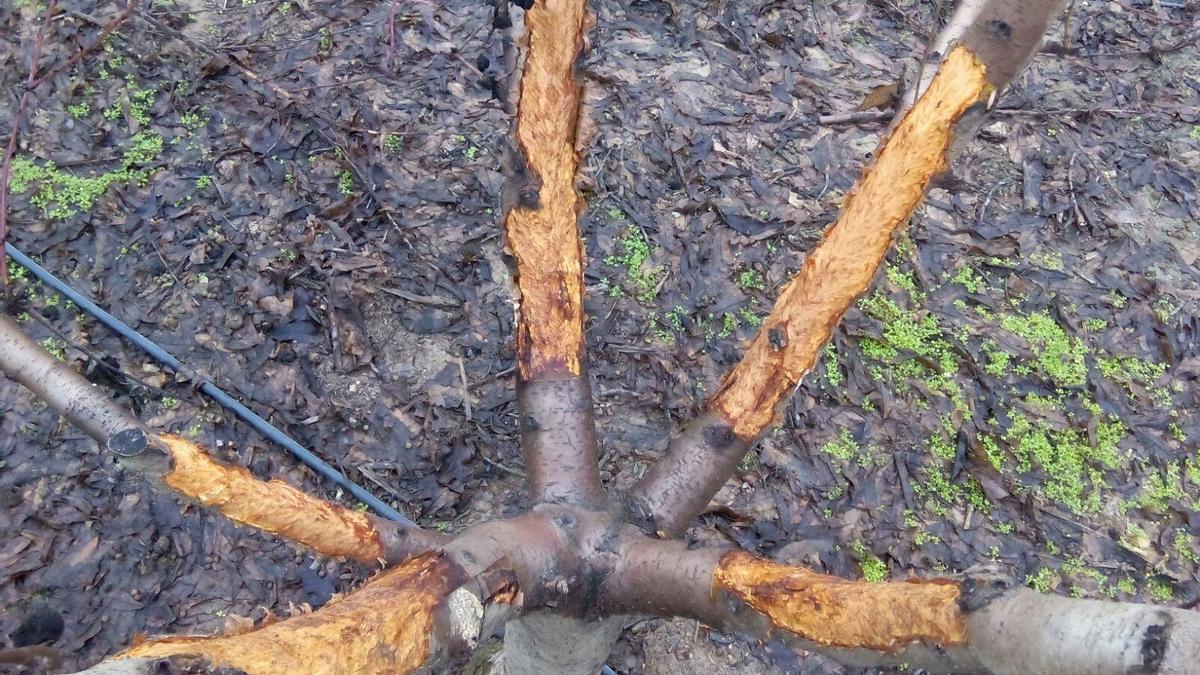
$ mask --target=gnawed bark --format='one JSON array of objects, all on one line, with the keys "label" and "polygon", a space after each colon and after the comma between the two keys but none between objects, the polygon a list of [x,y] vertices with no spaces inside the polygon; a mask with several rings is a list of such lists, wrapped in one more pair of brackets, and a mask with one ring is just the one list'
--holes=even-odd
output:
[{"label": "gnawed bark", "polygon": [[[957,146],[973,136],[994,98],[1037,50],[1048,26],[1062,9],[1064,1],[970,0],[934,44],[936,69],[918,102],[906,111],[881,145],[878,154],[844,202],[841,213],[791,282],[786,286],[740,363],[727,375],[706,406],[706,413],[691,423],[670,445],[666,458],[653,467],[634,489],[627,503],[632,515],[644,520],[649,529],[670,535],[683,532],[735,469],[743,454],[775,421],[779,410],[811,368],[841,317],[870,284],[895,235],[922,200],[931,180],[945,169]],[[712,444],[710,430],[727,430],[725,445]]]},{"label": "gnawed bark", "polygon": [[346,556],[367,563],[400,561],[414,554],[434,548],[445,540],[441,536],[317,499],[280,480],[262,481],[255,478],[245,468],[228,466],[212,459],[199,445],[179,437],[159,434],[145,426],[104,392],[28,338],[12,319],[0,313],[0,371],[23,385],[114,454],[125,468],[137,471],[159,485],[214,509],[236,522],[284,537],[324,555]]},{"label": "gnawed bark", "polygon": [[242,669],[251,675],[349,673],[364,674],[407,673],[428,667],[441,659],[473,647],[493,630],[484,617],[496,620],[514,610],[519,600],[519,592],[513,573],[497,569],[473,578],[451,556],[427,551],[374,578],[357,591],[330,602],[320,610],[234,634],[215,637],[167,637],[138,644],[112,659],[117,664],[124,659],[156,659],[179,656],[201,657],[214,666]]},{"label": "gnawed bark", "polygon": [[726,631],[782,640],[802,649],[817,651],[843,663],[862,667],[902,665],[934,671],[1024,675],[1032,673],[1123,675],[1131,672],[1200,674],[1200,613],[1154,606],[1074,599],[1040,594],[986,574],[949,579],[879,583],[846,580],[772,562],[738,551],[711,549],[688,550],[684,544],[628,536],[618,548],[621,560],[605,591],[605,611],[685,616]]},{"label": "gnawed bark", "polygon": [[841,214],[783,292],[741,361],[727,376],[708,403],[708,411],[725,420],[740,439],[755,439],[773,423],[780,405],[792,394],[847,309],[868,288],[893,239],[921,201],[931,179],[943,170],[959,118],[974,105],[987,102],[994,88],[985,76],[986,68],[968,49],[959,46],[948,56],[924,96],[903,119],[845,201]]},{"label": "gnawed bark", "polygon": [[604,497],[596,466],[596,443],[591,394],[584,363],[583,256],[577,222],[584,205],[575,184],[579,163],[577,148],[582,90],[573,68],[584,44],[583,32],[588,17],[585,0],[539,0],[524,16],[526,47],[515,122],[515,153],[507,181],[505,227],[508,248],[514,260],[519,301],[516,339],[519,397],[522,413],[522,445],[533,502],[601,502]]},{"label": "gnawed bark", "polygon": [[[655,466],[634,490],[634,502],[651,514],[655,528],[672,534],[684,530],[742,459],[740,452],[713,453],[708,438],[719,434],[725,445],[741,450],[748,447],[774,422],[777,412],[809,370],[843,314],[869,286],[894,237],[922,199],[930,180],[944,168],[957,121],[972,107],[987,102],[994,89],[986,77],[984,65],[966,48],[959,47],[948,57],[927,92],[884,142],[878,156],[845,200],[841,214],[803,264],[802,269],[782,291],[771,312],[739,364],[728,374],[707,404],[707,414],[694,423],[668,450],[668,459]],[[702,486],[707,489],[679,490],[682,485]],[[681,476],[678,467],[692,467],[692,472]],[[696,432],[696,424],[714,432]]]}]

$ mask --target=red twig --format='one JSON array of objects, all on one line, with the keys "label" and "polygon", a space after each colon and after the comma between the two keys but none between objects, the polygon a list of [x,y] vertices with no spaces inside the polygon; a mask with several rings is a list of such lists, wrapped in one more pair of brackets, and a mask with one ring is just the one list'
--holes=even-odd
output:
[{"label": "red twig", "polygon": [[397,6],[397,0],[391,0],[389,14],[388,27],[389,35],[388,64],[389,68],[395,70],[396,36],[395,22]]},{"label": "red twig", "polygon": [[2,252],[7,233],[7,208],[8,188],[12,158],[16,149],[16,145],[25,110],[34,87],[38,63],[45,33],[56,8],[57,0],[51,0],[46,12],[43,23],[39,28],[30,56],[29,73],[15,113],[11,121],[12,127],[0,172],[0,283],[7,293],[8,283],[7,255]]}]

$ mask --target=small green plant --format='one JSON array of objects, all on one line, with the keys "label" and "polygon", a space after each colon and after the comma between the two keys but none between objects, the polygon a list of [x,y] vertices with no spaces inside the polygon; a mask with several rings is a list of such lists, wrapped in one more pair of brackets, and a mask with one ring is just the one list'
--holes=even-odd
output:
[{"label": "small green plant", "polygon": [[68,106],[67,111],[74,119],[82,119],[88,116],[91,111],[91,106],[89,102],[84,101]]},{"label": "small green plant", "polygon": [[760,273],[752,269],[746,269],[739,273],[736,279],[737,285],[744,289],[761,291],[766,289],[766,284],[764,279]]},{"label": "small green plant", "polygon": [[1186,530],[1181,528],[1176,530],[1173,539],[1173,546],[1178,555],[1183,559],[1191,562],[1200,565],[1200,555],[1192,546],[1191,539]]},{"label": "small green plant", "polygon": [[889,573],[886,563],[878,557],[861,541],[856,541],[851,544],[851,549],[858,561],[862,572],[863,579],[872,583],[880,583],[887,580]]},{"label": "small green plant", "polygon": [[1035,574],[1027,575],[1025,581],[1028,586],[1041,593],[1050,593],[1057,587],[1061,580],[1059,574],[1054,570],[1050,568],[1042,567]]},{"label": "small green plant", "polygon": [[761,326],[764,322],[764,318],[760,316],[749,307],[744,307],[738,310],[738,317],[748,326],[756,328]]},{"label": "small green plant", "polygon": [[129,148],[125,151],[121,169],[86,178],[66,173],[53,164],[38,164],[27,158],[21,157],[14,158],[11,169],[10,189],[15,193],[25,192],[37,185],[29,202],[42,210],[49,218],[65,219],[79,212],[90,210],[98,198],[115,182],[129,182],[142,185],[149,179],[150,171],[141,167],[152,162],[162,153],[163,138],[153,133],[143,132],[133,137]]},{"label": "small green plant", "polygon": [[1173,463],[1162,470],[1149,473],[1143,481],[1142,490],[1137,500],[1139,505],[1154,512],[1162,513],[1168,509],[1172,501],[1185,499],[1188,495],[1182,484],[1179,466]]},{"label": "small green plant", "polygon": [[848,429],[842,429],[838,437],[831,440],[823,445],[820,450],[824,453],[841,460],[849,460],[857,455],[860,451],[860,447]]},{"label": "small green plant", "polygon": [[968,293],[975,294],[984,288],[984,283],[982,278],[970,267],[965,265],[957,270],[951,279],[952,282],[961,285],[966,289]]},{"label": "small green plant", "polygon": [[1097,333],[1107,329],[1108,323],[1106,320],[1098,318],[1087,318],[1082,323],[1082,327],[1090,333]]},{"label": "small green plant", "polygon": [[354,173],[348,168],[341,171],[338,178],[338,190],[341,195],[350,195],[354,193],[356,186],[353,174]]},{"label": "small green plant", "polygon": [[629,227],[617,243],[618,254],[605,257],[605,264],[624,269],[627,281],[632,288],[632,294],[640,303],[651,303],[657,294],[659,284],[665,276],[666,272],[662,266],[650,265],[651,249],[650,244],[640,229],[635,227]]},{"label": "small green plant", "polygon": [[59,360],[66,360],[66,355],[65,349],[67,345],[64,341],[54,337],[44,339],[40,344],[45,350]]},{"label": "small green plant", "polygon": [[173,397],[168,396],[161,399],[162,406],[167,409],[173,409],[179,406],[179,400]]},{"label": "small green plant", "polygon": [[393,154],[398,153],[403,147],[403,140],[400,135],[392,133],[386,133],[384,136],[383,144],[386,151]]},{"label": "small green plant", "polygon": [[195,182],[195,186],[197,190],[203,190],[209,187],[213,184],[213,178],[209,175],[202,175],[197,178]]},{"label": "small green plant", "polygon": [[1147,579],[1147,588],[1150,594],[1151,599],[1158,603],[1168,603],[1174,600],[1174,591],[1171,585],[1152,577]]},{"label": "small green plant", "polygon": [[331,30],[327,27],[322,27],[318,32],[318,48],[320,52],[326,53],[332,50],[334,42]]},{"label": "small green plant", "polygon": [[839,356],[835,345],[831,341],[825,349],[825,357],[824,362],[825,366],[826,378],[831,387],[838,388],[844,382],[844,377],[840,369],[839,360]]}]

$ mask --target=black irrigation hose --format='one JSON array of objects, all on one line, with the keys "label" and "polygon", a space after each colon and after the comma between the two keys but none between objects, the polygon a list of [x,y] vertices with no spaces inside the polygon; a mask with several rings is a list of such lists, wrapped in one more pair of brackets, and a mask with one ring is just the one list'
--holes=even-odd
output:
[{"label": "black irrigation hose", "polygon": [[[354,482],[274,426],[204,378],[198,387],[201,391],[265,436],[281,445],[318,474],[350,492],[354,497],[388,519],[410,526],[415,525],[412,521]],[[180,361],[153,342],[130,327],[60,280],[10,243],[5,241],[5,252],[48,286],[72,301],[84,311],[137,346],[156,360],[177,372],[192,375]]]}]

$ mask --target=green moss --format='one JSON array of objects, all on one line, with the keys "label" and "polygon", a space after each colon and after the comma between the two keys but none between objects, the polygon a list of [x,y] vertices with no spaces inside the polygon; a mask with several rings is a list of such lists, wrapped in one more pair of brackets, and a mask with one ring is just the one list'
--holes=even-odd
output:
[{"label": "green moss", "polygon": [[915,278],[911,271],[906,271],[897,266],[888,264],[885,268],[885,274],[889,281],[896,286],[908,292],[909,296],[915,300],[920,300],[924,299],[924,294],[919,291],[917,287]]},{"label": "green moss", "polygon": [[29,203],[42,210],[49,218],[64,219],[92,208],[98,198],[104,194],[113,183],[124,182],[144,185],[150,175],[149,170],[141,167],[152,162],[161,154],[163,147],[163,138],[156,134],[144,132],[134,136],[124,154],[121,169],[86,178],[66,173],[53,164],[38,164],[25,157],[13,158],[9,188],[13,193],[21,193],[34,189]]},{"label": "green moss", "polygon": [[1086,349],[1081,339],[1070,337],[1047,312],[1037,312],[1024,317],[1012,315],[1001,317],[1001,328],[1028,341],[1040,370],[1055,386],[1072,387],[1081,387],[1086,381],[1087,370],[1085,362]]},{"label": "green moss", "polygon": [[90,103],[84,101],[68,106],[67,111],[74,118],[80,120],[87,117],[90,113],[91,109]]},{"label": "green moss", "polygon": [[1004,521],[996,523],[996,530],[1003,534],[1011,534],[1015,531],[1015,527],[1014,523],[1007,521]]},{"label": "green moss", "polygon": [[877,294],[863,299],[858,303],[863,311],[883,323],[883,334],[880,340],[868,338],[861,340],[862,351],[868,358],[891,363],[896,376],[907,379],[924,376],[927,362],[932,361],[938,373],[949,374],[958,370],[950,345],[933,315],[906,311],[887,297]]},{"label": "green moss", "polygon": [[1134,357],[1100,357],[1097,362],[1097,366],[1104,377],[1123,384],[1128,388],[1134,384],[1140,384],[1146,386],[1152,385],[1160,379],[1166,371],[1166,365]]},{"label": "green moss", "polygon": [[1200,565],[1200,553],[1196,552],[1191,543],[1191,538],[1185,529],[1176,529],[1173,539],[1173,546],[1177,554],[1183,559],[1191,562]]},{"label": "green moss", "polygon": [[1115,589],[1120,592],[1129,595],[1137,594],[1137,586],[1135,580],[1131,577],[1127,577],[1118,581],[1115,585]]},{"label": "green moss", "polygon": [[1076,428],[1054,429],[1040,420],[1032,421],[1023,414],[1012,413],[1011,426],[1006,430],[1004,438],[1017,461],[1017,471],[1028,472],[1036,467],[1046,475],[1040,482],[1039,490],[1046,498],[1059,502],[1076,512],[1097,512],[1100,507],[1100,495],[1098,491],[1104,484],[1103,475],[1097,465],[1113,469],[1120,464],[1116,444],[1124,435],[1124,426],[1119,422],[1103,423],[1104,432],[1099,433],[1096,447],[1090,445],[1084,432]]},{"label": "green moss", "polygon": [[625,269],[627,281],[632,288],[632,295],[642,303],[652,302],[656,296],[658,285],[665,275],[665,269],[661,266],[654,266],[649,263],[651,252],[650,244],[640,229],[635,227],[629,227],[617,243],[619,254],[607,256],[604,260],[605,264]]},{"label": "green moss", "polygon": [[1011,361],[1012,356],[1007,352],[999,348],[994,341],[987,340],[983,342],[981,349],[983,355],[986,360],[983,366],[985,371],[989,374],[995,377],[1005,377],[1010,373]]},{"label": "green moss", "polygon": [[338,190],[341,195],[350,195],[354,193],[356,185],[352,171],[348,168],[340,171],[338,178]]},{"label": "green moss", "polygon": [[755,328],[760,327],[764,322],[764,318],[758,315],[754,310],[749,307],[744,307],[738,310],[738,315],[746,325]]},{"label": "green moss", "polygon": [[964,266],[959,268],[951,279],[952,282],[962,285],[968,293],[975,294],[984,288],[984,281],[970,266]]},{"label": "green moss", "polygon": [[1082,323],[1083,328],[1091,333],[1096,333],[1105,330],[1109,324],[1104,319],[1094,318],[1084,319]]},{"label": "green moss", "polygon": [[863,579],[872,583],[880,583],[887,580],[889,573],[886,563],[879,558],[861,541],[856,541],[851,544],[851,549],[859,563]]}]

